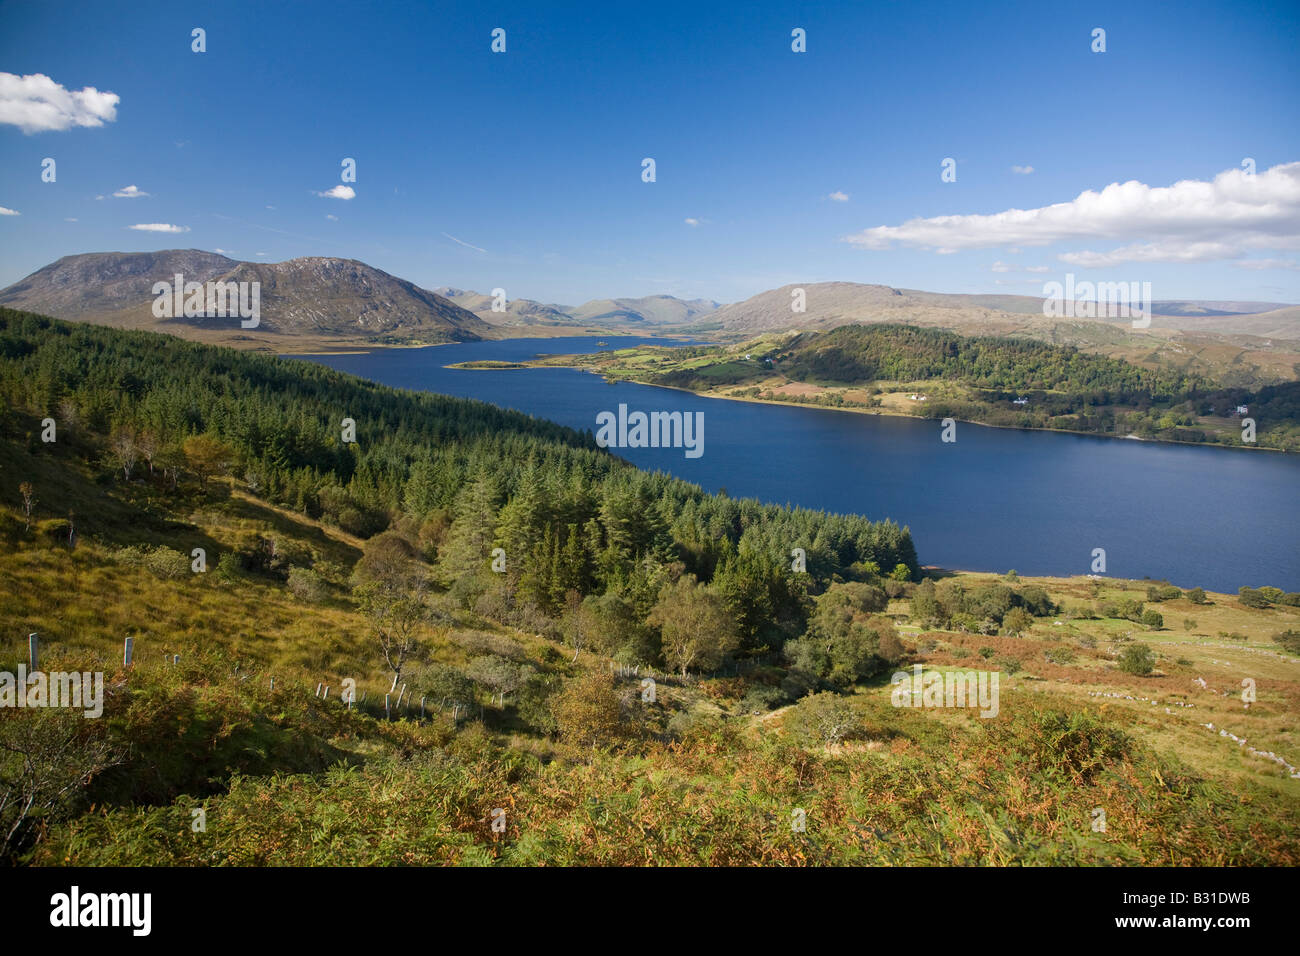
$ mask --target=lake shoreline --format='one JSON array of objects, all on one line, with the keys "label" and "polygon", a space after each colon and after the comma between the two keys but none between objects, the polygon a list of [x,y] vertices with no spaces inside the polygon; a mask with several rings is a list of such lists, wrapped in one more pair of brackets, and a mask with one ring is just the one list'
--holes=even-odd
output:
[{"label": "lake shoreline", "polygon": [[[586,366],[551,363],[541,364],[534,360],[511,367],[525,369],[562,368],[587,372],[600,377],[607,383],[627,382],[647,387],[669,389],[703,398],[750,403],[851,413],[871,416],[940,422],[941,420],[889,410],[869,409],[765,399],[741,396],[702,393],[688,388],[644,381],[636,378],[611,378]],[[1057,428],[1029,427],[997,424],[964,419],[953,419],[958,422],[990,428],[1036,433],[1052,433],[1112,440],[1134,441],[1147,443],[1275,453],[1285,455],[1290,454],[1284,449],[1265,446],[1231,445],[1214,442],[1196,442],[1162,438],[1146,438],[1135,435],[1114,435]],[[474,371],[511,370],[484,366],[470,367],[461,362],[443,368]]]}]

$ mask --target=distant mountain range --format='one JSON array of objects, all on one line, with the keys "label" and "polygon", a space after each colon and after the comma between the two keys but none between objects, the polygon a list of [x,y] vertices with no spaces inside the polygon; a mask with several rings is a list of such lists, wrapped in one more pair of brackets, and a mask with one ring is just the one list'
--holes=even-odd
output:
[{"label": "distant mountain range", "polygon": [[[245,262],[198,250],[169,250],[145,253],[92,253],[64,257],[0,291],[0,304],[62,318],[110,326],[171,332],[183,337],[276,347],[289,337],[296,344],[475,341],[491,332],[491,327],[472,313],[443,297],[356,260],[325,257],[304,257],[273,264]],[[260,323],[255,330],[243,331],[236,319],[205,317],[157,317],[154,313],[154,283],[173,282],[178,273],[187,282],[260,282]]]},{"label": "distant mountain range", "polygon": [[[1062,320],[1045,317],[1042,297],[936,293],[849,282],[824,282],[782,286],[720,308],[709,317],[725,332],[736,337],[771,331],[823,329],[858,323],[904,323],[950,328],[959,332],[990,334],[1030,333],[1055,327]],[[1178,301],[1153,301],[1152,328],[1300,340],[1300,307],[1279,303]],[[804,312],[793,312],[794,290],[803,289]],[[1109,323],[1129,327],[1130,319],[1116,319]],[[1107,323],[1103,317],[1092,321]]]},{"label": "distant mountain range", "polygon": [[[736,340],[767,332],[828,329],[848,324],[897,323],[945,328],[965,334],[1022,335],[1114,354],[1153,346],[1172,337],[1198,336],[1186,346],[1198,351],[1231,343],[1231,351],[1214,351],[1215,363],[1227,362],[1241,347],[1256,352],[1282,350],[1275,359],[1256,354],[1251,365],[1279,364],[1284,377],[1293,377],[1294,352],[1300,351],[1300,306],[1268,302],[1178,300],[1156,301],[1151,330],[1135,334],[1126,319],[1064,320],[1045,317],[1041,297],[992,294],[948,294],[849,282],[825,282],[783,286],[728,305],[702,299],[686,300],[666,295],[593,300],[577,306],[508,298],[505,312],[492,312],[492,295],[446,286],[430,291],[351,258],[305,257],[278,263],[254,263],[193,249],[138,253],[95,253],[67,256],[0,291],[0,304],[72,320],[168,332],[190,338],[256,348],[303,351],[380,344],[429,344],[523,335],[551,335],[578,332],[690,331]],[[180,273],[186,282],[260,282],[260,326],[246,331],[232,317],[155,317],[153,284],[172,281]],[[804,311],[793,311],[795,290],[802,290]]]},{"label": "distant mountain range", "polygon": [[505,312],[492,312],[493,297],[470,290],[441,287],[435,292],[475,314],[488,323],[499,326],[540,325],[616,327],[625,326],[682,326],[700,322],[720,307],[719,303],[709,300],[684,300],[668,295],[655,295],[636,298],[603,299],[591,301],[577,307],[555,304],[546,304],[527,299],[507,299]]}]

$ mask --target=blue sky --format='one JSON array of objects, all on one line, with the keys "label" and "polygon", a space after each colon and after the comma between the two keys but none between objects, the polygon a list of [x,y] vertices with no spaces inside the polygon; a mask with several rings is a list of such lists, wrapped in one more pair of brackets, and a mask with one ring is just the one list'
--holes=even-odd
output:
[{"label": "blue sky", "polygon": [[[785,283],[846,280],[948,292],[1042,293],[1042,283],[1073,271],[1081,280],[1150,280],[1155,297],[1300,301],[1300,201],[1300,86],[1300,6],[1295,3],[731,3],[484,4],[66,3],[0,2],[0,74],[43,75],[73,95],[89,87],[118,96],[114,107],[72,96],[67,111],[97,125],[23,131],[22,122],[57,126],[70,120],[35,119],[16,78],[0,98],[0,208],[19,215],[0,215],[0,287],[67,253],[197,247],[260,262],[317,254],[357,258],[429,288],[448,285],[571,304],[598,297],[661,293],[733,301]],[[318,196],[339,184],[342,158],[357,160],[353,199]],[[1141,184],[1051,213],[1043,208],[1129,180]],[[207,53],[191,52],[191,28],[206,29]],[[807,30],[807,53],[791,52],[792,28]],[[506,29],[506,53],[490,52],[492,28]],[[641,182],[642,158],[655,158],[657,182]],[[941,182],[941,160],[956,159],[956,182]],[[1093,28],[1106,29],[1106,53],[1091,52]],[[41,182],[43,158],[56,159],[57,181]],[[189,230],[165,234],[128,228],[152,223]],[[1256,180],[1241,182],[1244,157],[1256,160]],[[131,185],[148,196],[114,197]]]}]

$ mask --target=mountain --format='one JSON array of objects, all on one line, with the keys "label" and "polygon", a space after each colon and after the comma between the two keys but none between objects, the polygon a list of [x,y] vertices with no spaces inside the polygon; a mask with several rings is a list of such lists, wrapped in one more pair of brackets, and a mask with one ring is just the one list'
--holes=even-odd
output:
[{"label": "mountain", "polygon": [[609,324],[638,324],[662,326],[691,324],[711,315],[719,308],[719,303],[709,300],[683,300],[669,295],[654,295],[637,298],[625,298],[592,300],[572,310],[570,314],[584,323]]},{"label": "mountain", "polygon": [[[1041,299],[1019,296],[984,296],[950,295],[899,289],[882,285],[845,282],[823,282],[783,286],[719,308],[709,318],[727,333],[746,336],[760,332],[833,328],[848,324],[886,322],[948,327],[962,331],[1001,334],[1025,331],[1026,327],[1050,322],[1042,316]],[[803,289],[805,312],[794,312],[795,291]]]},{"label": "mountain", "polygon": [[[295,346],[316,344],[475,341],[492,331],[479,317],[443,297],[356,260],[327,257],[304,257],[277,263],[245,262],[198,250],[167,250],[142,253],[92,253],[64,257],[0,291],[0,304],[72,320],[119,327],[169,332],[186,338],[283,348],[289,337]],[[187,282],[260,282],[260,323],[255,329],[243,330],[232,317],[161,318],[154,316],[154,282],[172,282],[178,273]]]},{"label": "mountain", "polygon": [[505,312],[492,312],[492,296],[469,290],[441,287],[436,292],[475,314],[488,323],[499,327],[545,325],[580,327],[593,326],[608,328],[631,326],[653,326],[662,327],[688,325],[700,321],[719,308],[719,303],[704,299],[684,300],[668,295],[655,295],[643,297],[593,300],[576,307],[556,304],[545,304],[528,299],[508,299]]},{"label": "mountain", "polygon": [[[1062,320],[1043,316],[1043,298],[1029,296],[948,294],[847,282],[826,282],[784,286],[717,309],[709,318],[731,336],[744,336],[773,331],[827,329],[849,324],[898,323],[947,328],[969,334],[1025,334],[1044,337],[1062,325]],[[1300,340],[1300,307],[1267,303],[1229,302],[1197,302],[1179,301],[1153,302],[1151,329]],[[1130,319],[1069,320],[1090,325],[1111,325],[1130,331]],[[803,288],[807,311],[799,313],[792,311],[792,292]]]},{"label": "mountain", "polygon": [[1285,303],[1242,301],[1179,300],[1163,301],[1153,302],[1153,312],[1160,315],[1197,317],[1202,316],[1224,316],[1262,313],[1290,307]]},{"label": "mountain", "polygon": [[567,311],[566,306],[544,304],[528,299],[507,299],[505,313],[492,311],[493,296],[445,286],[434,290],[436,294],[473,313],[487,323],[499,326],[538,325],[571,325],[574,319]]}]

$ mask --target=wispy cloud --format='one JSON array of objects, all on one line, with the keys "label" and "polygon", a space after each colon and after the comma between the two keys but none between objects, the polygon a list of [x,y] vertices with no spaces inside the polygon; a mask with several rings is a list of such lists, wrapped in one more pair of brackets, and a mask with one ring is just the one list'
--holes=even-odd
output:
[{"label": "wispy cloud", "polygon": [[189,227],[170,224],[158,223],[148,223],[146,224],[137,224],[126,227],[132,230],[140,231],[166,233],[184,233],[190,231]]},{"label": "wispy cloud", "polygon": [[128,185],[122,189],[115,191],[112,195],[117,198],[140,198],[147,197],[151,194],[140,190],[136,185]]},{"label": "wispy cloud", "polygon": [[843,238],[863,249],[880,250],[899,245],[949,253],[964,249],[1019,245],[1038,246],[1056,242],[1093,239],[1121,240],[1128,243],[1114,250],[1070,252],[1057,258],[1082,267],[1100,267],[1125,262],[1190,262],[1238,258],[1251,249],[1300,248],[1300,162],[1292,162],[1252,175],[1241,169],[1225,170],[1210,181],[1184,180],[1167,187],[1153,187],[1136,181],[1113,183],[1099,192],[1087,190],[1071,201],[1028,210],[1012,209],[989,215],[954,215],[914,219],[897,226],[879,226]]},{"label": "wispy cloud", "polygon": [[7,216],[18,216],[22,214],[17,211],[1,206],[0,207],[0,215]]},{"label": "wispy cloud", "polygon": [[444,232],[441,235],[465,247],[481,252],[486,253],[486,250],[464,241]]},{"label": "wispy cloud", "polygon": [[86,87],[79,91],[70,91],[44,74],[18,75],[0,71],[0,124],[14,125],[29,135],[36,132],[65,130],[75,127],[97,127],[116,119],[116,106],[121,100],[117,94]]},{"label": "wispy cloud", "polygon": [[827,197],[829,199],[836,202],[848,202],[850,197],[847,193],[838,190],[830,193]]},{"label": "wispy cloud", "polygon": [[997,261],[991,267],[991,271],[995,273],[1023,272],[1036,273],[1046,273],[1051,271],[1049,266],[1024,266],[1012,263],[1008,263]]},{"label": "wispy cloud", "polygon": [[345,200],[350,200],[354,198],[356,193],[352,187],[341,184],[335,186],[329,190],[322,192],[316,192],[316,195],[323,198],[331,198]]},{"label": "wispy cloud", "polygon": [[1010,168],[1012,172],[1019,175],[1028,175],[1034,173],[1034,167],[1030,165],[1020,166],[1022,165],[1014,165]]},{"label": "wispy cloud", "polygon": [[338,221],[338,217],[333,214],[326,214],[325,219],[332,221]]},{"label": "wispy cloud", "polygon": [[1240,268],[1259,271],[1272,270],[1300,271],[1300,261],[1287,260],[1272,258],[1267,259],[1245,259],[1234,262],[1233,265]]}]

